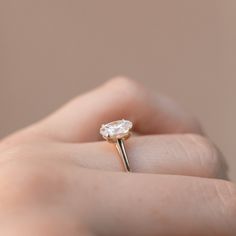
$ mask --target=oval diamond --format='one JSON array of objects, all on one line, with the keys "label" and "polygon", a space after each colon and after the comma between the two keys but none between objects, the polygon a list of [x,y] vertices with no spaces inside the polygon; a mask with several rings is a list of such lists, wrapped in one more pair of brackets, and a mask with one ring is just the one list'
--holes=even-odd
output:
[{"label": "oval diamond", "polygon": [[124,120],[119,120],[111,122],[107,124],[103,125],[102,126],[100,129],[100,134],[105,138],[122,138],[128,135],[133,125],[131,121],[126,120],[122,119]]}]

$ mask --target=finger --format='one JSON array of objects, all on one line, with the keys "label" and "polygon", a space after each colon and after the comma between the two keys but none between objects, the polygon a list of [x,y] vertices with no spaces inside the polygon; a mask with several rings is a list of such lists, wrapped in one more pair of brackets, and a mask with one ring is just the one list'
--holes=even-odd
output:
[{"label": "finger", "polygon": [[226,181],[193,177],[161,175],[157,176],[138,174],[140,175],[121,174],[93,172],[79,173],[78,184],[79,188],[74,188],[75,195],[81,196],[81,189],[86,189],[84,196],[92,205],[92,210],[89,221],[93,230],[95,235],[134,235],[138,236],[149,235],[159,235],[174,236],[178,235],[185,236],[207,236],[211,235],[218,236],[233,236],[236,232],[235,218],[236,212],[236,189],[234,185]]},{"label": "finger", "polygon": [[129,119],[133,122],[135,131],[144,134],[167,133],[177,133],[188,132],[197,133],[201,132],[200,127],[190,114],[186,112],[172,101],[162,96],[158,96],[152,93],[139,84],[131,80],[123,78],[116,78],[102,86],[84,95],[82,95],[70,102],[58,111],[42,122],[37,127],[37,131],[39,131],[43,134],[58,140],[70,142],[83,142],[100,140],[99,129],[102,123],[124,118]]},{"label": "finger", "polygon": [[[134,137],[127,141],[126,148],[132,172],[149,173],[163,174],[184,175],[214,178],[226,178],[227,174],[227,167],[221,155],[212,143],[206,139],[198,135],[184,134],[186,135],[168,135],[146,136]],[[124,171],[124,167],[121,159],[119,156],[114,144],[110,144],[106,142],[100,142],[77,144],[70,144],[41,142],[40,144],[33,142],[28,145],[18,146],[5,151],[4,154],[5,158],[1,161],[6,161],[9,159],[19,158],[21,156],[30,160],[32,159],[32,153],[34,153],[33,158],[38,160],[55,158],[57,162],[61,161],[66,161],[74,163],[81,167],[86,168],[113,171]]]},{"label": "finger", "polygon": [[[214,145],[204,138],[198,135],[193,135],[188,134],[184,135],[165,135],[136,137],[129,140],[127,142],[126,148],[132,172],[167,174],[183,175],[219,178],[225,178],[226,176],[227,169],[221,155]],[[105,142],[100,142],[98,143],[88,143],[81,145],[67,144],[63,146],[63,150],[67,153],[65,155],[77,160],[80,166],[87,168],[116,171],[124,171],[124,167],[121,159],[119,156],[114,144],[110,144]]]}]

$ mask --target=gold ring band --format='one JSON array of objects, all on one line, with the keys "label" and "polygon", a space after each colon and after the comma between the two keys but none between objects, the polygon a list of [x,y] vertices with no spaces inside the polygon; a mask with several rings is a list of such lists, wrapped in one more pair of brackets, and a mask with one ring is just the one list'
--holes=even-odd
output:
[{"label": "gold ring band", "polygon": [[129,162],[127,154],[125,149],[124,140],[120,139],[118,139],[116,143],[116,147],[122,160],[123,160],[123,164],[124,164],[125,171],[129,172],[131,171]]}]

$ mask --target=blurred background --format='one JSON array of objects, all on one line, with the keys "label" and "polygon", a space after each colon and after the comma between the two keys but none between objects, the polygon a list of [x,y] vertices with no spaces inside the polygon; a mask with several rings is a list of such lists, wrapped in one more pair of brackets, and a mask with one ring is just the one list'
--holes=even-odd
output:
[{"label": "blurred background", "polygon": [[195,113],[203,124],[208,134],[221,149],[229,162],[231,179],[236,180],[236,151],[234,137],[236,130],[235,88],[236,84],[236,13],[236,0],[118,0],[101,0],[97,1],[87,0],[0,0],[0,105],[1,109],[0,120],[0,138],[15,130],[27,125],[43,117],[69,99],[100,84],[113,76],[120,75],[125,75],[140,81],[160,92],[168,94],[175,98],[188,109]]}]

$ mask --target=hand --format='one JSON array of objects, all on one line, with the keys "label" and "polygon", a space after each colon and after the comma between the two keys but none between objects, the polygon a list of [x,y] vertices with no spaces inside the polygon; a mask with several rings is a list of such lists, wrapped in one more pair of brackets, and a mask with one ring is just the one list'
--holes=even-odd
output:
[{"label": "hand", "polygon": [[[236,235],[236,189],[234,184],[224,179],[226,175],[226,170],[224,162],[219,152],[207,138],[203,137],[200,127],[194,119],[170,100],[152,93],[133,81],[123,78],[117,78],[96,89],[75,99],[55,113],[42,121],[12,135],[2,140],[0,147],[0,235],[9,236],[63,236],[92,235],[121,236],[178,235],[184,236],[205,235]],[[100,140],[99,130],[100,124],[123,118],[134,121],[134,129],[138,135],[129,139],[126,143],[131,167],[135,173],[124,173],[114,146]]]}]

